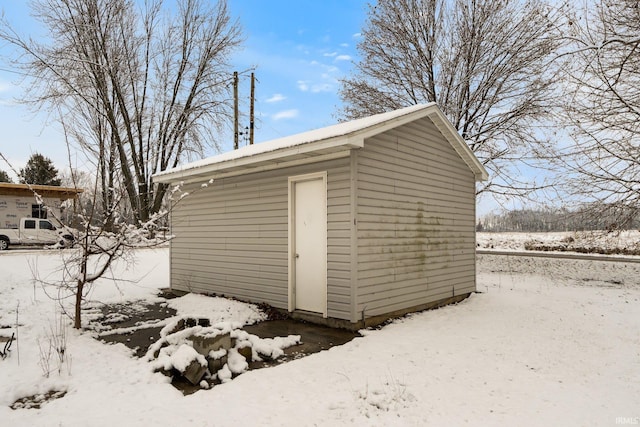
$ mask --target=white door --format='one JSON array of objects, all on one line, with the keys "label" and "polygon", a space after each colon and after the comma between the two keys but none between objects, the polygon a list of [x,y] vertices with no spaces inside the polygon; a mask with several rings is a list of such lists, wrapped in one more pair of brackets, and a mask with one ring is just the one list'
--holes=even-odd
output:
[{"label": "white door", "polygon": [[293,280],[294,309],[321,313],[326,316],[327,304],[327,230],[326,197],[326,183],[325,178],[321,178],[292,181],[293,203],[293,217],[290,223],[293,227],[293,243],[294,281]]}]

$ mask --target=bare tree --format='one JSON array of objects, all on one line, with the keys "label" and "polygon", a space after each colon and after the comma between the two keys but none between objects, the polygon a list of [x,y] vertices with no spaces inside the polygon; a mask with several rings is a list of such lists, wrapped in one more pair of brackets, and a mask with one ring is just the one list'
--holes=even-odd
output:
[{"label": "bare tree", "polygon": [[132,0],[34,0],[32,13],[51,34],[46,41],[39,42],[20,35],[7,21],[0,22],[0,39],[13,45],[21,55],[13,63],[23,69],[33,84],[25,99],[37,106],[49,106],[59,116],[68,136],[82,148],[92,162],[99,177],[103,207],[108,213],[118,196],[111,194],[116,187],[123,188],[135,222],[145,222],[160,210],[167,187],[163,184],[152,184],[151,177],[154,173],[176,166],[184,156],[200,156],[207,144],[216,144],[214,133],[228,118],[230,95],[229,54],[241,43],[238,23],[231,21],[225,0],[210,3],[204,0],[178,0],[174,13],[164,9],[162,0],[146,0],[142,6]]},{"label": "bare tree", "polygon": [[98,193],[97,189],[98,179],[93,189],[93,198],[88,210],[78,214],[81,221],[81,231],[77,240],[76,249],[65,254],[63,267],[59,281],[54,283],[62,296],[72,296],[74,300],[74,312],[70,316],[74,321],[74,328],[78,329],[82,328],[82,309],[83,303],[93,283],[107,274],[116,261],[130,262],[133,258],[132,249],[142,246],[148,247],[158,243],[148,240],[149,235],[162,213],[154,214],[149,220],[142,223],[140,227],[135,227],[118,220],[118,204],[122,199],[116,200],[109,212],[101,212],[104,216],[103,221],[97,225],[93,225],[94,221],[93,215],[98,214]]},{"label": "bare tree", "polygon": [[[53,286],[57,291],[57,295],[49,295],[60,302],[61,309],[73,319],[75,328],[82,328],[82,306],[91,285],[106,274],[117,260],[126,261],[132,259],[132,249],[141,246],[147,247],[160,243],[157,239],[148,239],[156,226],[158,219],[168,212],[154,214],[151,219],[137,227],[120,220],[118,205],[123,199],[118,199],[111,210],[106,212],[99,211],[98,175],[94,175],[93,184],[83,196],[90,198],[82,203],[74,204],[74,215],[79,227],[75,234],[75,248],[62,256],[63,262],[58,280],[42,279],[34,265],[31,270],[36,281],[46,286]],[[75,188],[79,187],[79,179],[86,185],[86,173],[76,173],[72,170],[69,178],[65,177],[66,182]],[[39,204],[46,206],[45,201],[31,183],[25,182]],[[73,298],[73,313],[69,313],[63,302],[68,298]],[[13,172],[18,172],[1,152],[0,158]],[[48,209],[49,214],[61,224],[63,223],[54,209]],[[102,221],[95,221],[96,215],[102,215]],[[110,224],[116,229],[106,229],[106,224]]]},{"label": "bare tree", "polygon": [[567,179],[570,194],[581,200],[592,201],[592,214],[598,215],[614,211],[619,212],[615,226],[623,228],[632,223],[640,213],[640,8],[637,0],[599,0],[594,6],[577,11],[571,18],[569,37],[572,43],[569,53],[573,66],[568,69],[568,81],[567,90],[572,96],[567,97],[563,119],[570,124],[569,130],[574,143],[565,147],[564,163],[572,174],[571,179]]},{"label": "bare tree", "polygon": [[[108,276],[116,262],[132,263],[135,258],[135,249],[154,247],[167,242],[172,236],[156,236],[157,228],[164,222],[174,206],[188,194],[182,193],[179,186],[172,188],[167,194],[166,209],[153,214],[145,222],[134,225],[123,220],[121,205],[127,200],[124,191],[113,193],[113,202],[108,211],[102,210],[99,176],[71,170],[68,176],[64,175],[65,185],[75,188],[86,187],[81,200],[73,205],[76,230],[66,229],[75,236],[73,249],[67,250],[61,255],[62,263],[58,276],[41,277],[36,266],[32,266],[33,279],[44,286],[46,291],[53,288],[56,293],[47,293],[51,298],[58,301],[63,312],[73,320],[74,328],[78,329],[82,328],[82,309],[93,284],[100,279]],[[33,185],[26,183],[39,204],[46,206],[45,201]],[[0,158],[14,173],[18,172],[0,151]],[[62,218],[58,217],[56,209],[48,209],[49,214],[63,225]],[[69,298],[73,301],[71,308],[65,303]],[[123,278],[111,275],[112,280],[123,280]],[[203,183],[199,189],[206,188],[207,183]]]},{"label": "bare tree", "polygon": [[[87,192],[90,199],[87,203],[74,205],[76,210],[75,215],[79,224],[79,231],[74,249],[65,252],[58,281],[44,283],[53,286],[59,291],[53,298],[60,300],[63,311],[67,308],[61,301],[69,297],[73,299],[73,313],[65,312],[74,321],[74,328],[78,329],[82,328],[82,311],[83,305],[94,283],[105,276],[115,280],[125,280],[112,274],[112,270],[116,262],[132,263],[135,259],[135,249],[155,247],[167,242],[172,236],[161,236],[156,231],[164,223],[174,207],[189,193],[183,193],[179,185],[167,191],[166,209],[152,214],[147,221],[134,225],[123,220],[121,205],[127,199],[124,192],[112,194],[112,204],[107,212],[101,210],[99,185],[101,180],[96,176],[91,187]],[[207,187],[208,183],[204,181],[199,188],[190,193],[194,194]],[[72,174],[73,186],[77,187],[76,175]]]},{"label": "bare tree", "polygon": [[538,186],[523,176],[519,169],[547,156],[551,146],[542,134],[555,102],[554,85],[558,75],[557,66],[551,61],[560,44],[559,29],[561,15],[557,9],[540,0],[387,0],[370,7],[358,48],[362,58],[356,65],[354,75],[342,81],[341,95],[346,105],[341,113],[344,118],[355,118],[424,102],[436,102],[490,172],[491,180],[477,191],[504,195],[525,194]]}]

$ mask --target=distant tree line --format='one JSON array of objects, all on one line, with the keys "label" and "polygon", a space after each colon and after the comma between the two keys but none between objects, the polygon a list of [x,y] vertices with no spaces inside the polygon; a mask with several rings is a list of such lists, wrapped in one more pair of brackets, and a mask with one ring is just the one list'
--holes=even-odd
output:
[{"label": "distant tree line", "polygon": [[640,229],[640,212],[633,208],[614,205],[606,205],[596,206],[592,204],[586,204],[574,209],[560,208],[526,209],[513,210],[498,214],[487,214],[479,219],[476,227],[477,231],[498,232],[544,232],[567,231],[582,231],[599,230],[612,231],[626,229]]}]

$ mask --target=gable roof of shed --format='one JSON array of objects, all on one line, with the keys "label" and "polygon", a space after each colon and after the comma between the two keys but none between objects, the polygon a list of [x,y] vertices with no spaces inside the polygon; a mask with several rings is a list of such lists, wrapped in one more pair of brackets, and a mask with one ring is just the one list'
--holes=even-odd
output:
[{"label": "gable roof of shed", "polygon": [[365,139],[419,119],[428,116],[446,139],[474,173],[476,180],[486,180],[489,174],[435,103],[412,106],[297,134],[253,145],[245,146],[235,150],[176,167],[153,175],[154,182],[166,183],[183,181],[188,182],[202,179],[243,174],[282,167],[294,164],[304,164],[346,156],[352,148],[363,148]]}]

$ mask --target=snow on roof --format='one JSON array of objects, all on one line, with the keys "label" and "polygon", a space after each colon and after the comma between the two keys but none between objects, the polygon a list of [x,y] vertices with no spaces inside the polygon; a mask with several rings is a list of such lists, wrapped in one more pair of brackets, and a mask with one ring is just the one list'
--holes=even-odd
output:
[{"label": "snow on roof", "polygon": [[[238,168],[242,166],[256,165],[268,156],[271,162],[275,158],[283,159],[287,156],[300,153],[299,147],[316,144],[318,149],[327,149],[327,144],[320,146],[319,142],[328,143],[335,141],[331,146],[334,151],[341,148],[348,149],[362,146],[364,138],[369,137],[435,112],[446,124],[443,134],[465,160],[479,177],[486,180],[486,171],[439,109],[434,103],[416,105],[400,109],[305,132],[253,145],[244,146],[238,149],[189,163],[154,174],[153,177],[156,182],[171,182],[180,180],[190,176],[200,175],[206,171],[220,171],[228,167]],[[307,151],[313,151],[310,147]]]}]

